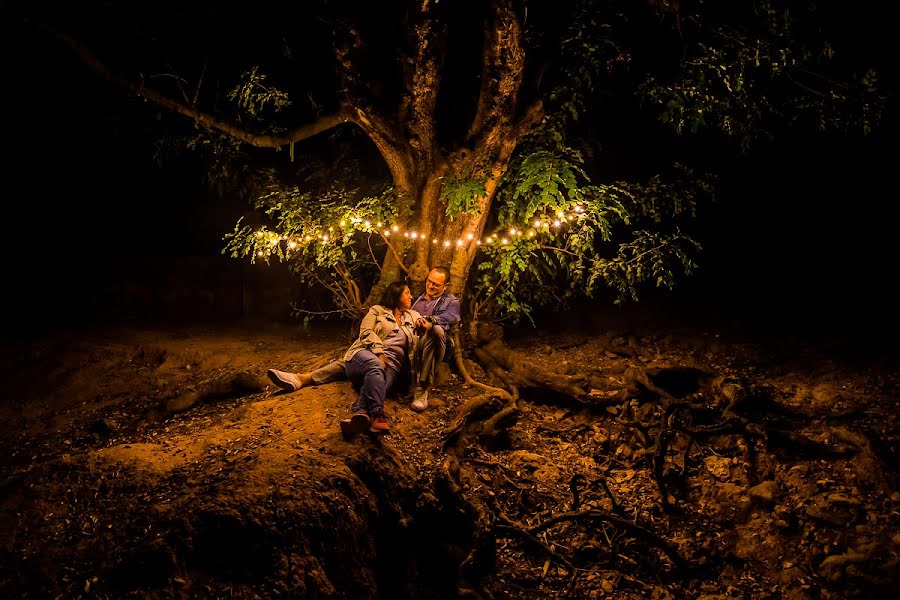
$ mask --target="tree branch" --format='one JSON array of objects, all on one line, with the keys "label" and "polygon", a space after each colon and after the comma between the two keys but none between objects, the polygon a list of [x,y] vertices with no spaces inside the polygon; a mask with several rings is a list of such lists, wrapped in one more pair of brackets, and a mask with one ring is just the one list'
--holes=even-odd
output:
[{"label": "tree branch", "polygon": [[141,97],[169,110],[187,117],[209,128],[217,130],[256,147],[276,148],[314,136],[343,123],[355,121],[349,106],[342,107],[338,112],[320,118],[315,122],[297,127],[284,134],[261,134],[250,132],[186,104],[172,99],[161,93],[113,72],[94,54],[68,33],[46,24],[36,24],[37,27],[60,41],[71,51],[90,69],[105,79]]}]

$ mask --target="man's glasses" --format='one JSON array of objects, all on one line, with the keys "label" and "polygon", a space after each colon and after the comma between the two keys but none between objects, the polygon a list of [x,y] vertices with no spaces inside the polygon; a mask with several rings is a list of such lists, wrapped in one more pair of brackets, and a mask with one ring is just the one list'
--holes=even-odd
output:
[{"label": "man's glasses", "polygon": [[429,279],[426,279],[426,285],[430,285],[436,287],[443,287],[447,284],[441,283],[437,283]]}]

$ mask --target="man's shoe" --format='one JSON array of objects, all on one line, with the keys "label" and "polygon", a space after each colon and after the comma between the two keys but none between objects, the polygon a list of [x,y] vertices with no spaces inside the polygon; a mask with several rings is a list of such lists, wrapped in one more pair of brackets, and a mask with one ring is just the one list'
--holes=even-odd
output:
[{"label": "man's shoe", "polygon": [[411,405],[412,409],[418,412],[424,411],[428,405],[429,393],[428,389],[417,388],[414,394],[414,399]]},{"label": "man's shoe", "polygon": [[388,419],[385,415],[380,415],[373,418],[371,423],[370,432],[377,434],[385,435],[390,433],[390,427]]},{"label": "man's shoe", "polygon": [[363,412],[358,412],[348,419],[344,419],[340,421],[340,427],[341,431],[344,435],[351,436],[364,432],[369,428],[371,422],[369,416]]},{"label": "man's shoe", "polygon": [[288,391],[295,391],[301,388],[302,384],[296,374],[288,372],[281,371],[274,369],[267,370],[267,374],[271,381],[277,386]]}]

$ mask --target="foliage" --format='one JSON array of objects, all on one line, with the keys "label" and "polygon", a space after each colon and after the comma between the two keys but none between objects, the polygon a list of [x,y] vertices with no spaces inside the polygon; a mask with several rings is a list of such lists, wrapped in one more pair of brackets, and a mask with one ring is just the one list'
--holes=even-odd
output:
[{"label": "foliage", "polygon": [[878,85],[878,76],[872,68],[846,77],[835,63],[837,50],[810,23],[809,15],[793,10],[783,3],[762,1],[752,10],[737,10],[729,22],[717,23],[698,13],[685,18],[688,28],[684,58],[671,76],[650,74],[639,90],[650,104],[657,107],[660,121],[671,125],[679,133],[696,133],[702,129],[712,128],[735,140],[745,152],[757,139],[771,137],[777,123],[800,121],[812,122],[819,130],[830,129],[868,134],[882,118],[886,99]]},{"label": "foliage", "polygon": [[446,204],[446,214],[454,219],[464,213],[472,214],[477,208],[479,198],[485,196],[486,190],[483,178],[479,179],[469,178],[463,179],[446,178],[441,193],[441,198]]},{"label": "foliage", "polygon": [[334,298],[337,309],[300,307],[297,312],[325,314],[340,313],[355,316],[363,309],[360,286],[370,286],[376,278],[387,247],[381,232],[383,227],[397,219],[396,196],[390,186],[373,184],[364,189],[334,185],[335,181],[348,180],[353,172],[359,181],[359,168],[352,159],[330,166],[311,158],[298,175],[304,186],[288,185],[274,180],[254,198],[254,209],[267,217],[265,224],[253,225],[238,222],[232,232],[226,236],[227,243],[224,251],[234,257],[265,261],[278,260],[287,262],[302,284],[328,289]]},{"label": "foliage", "polygon": [[[513,161],[508,182],[498,197],[501,232],[524,221],[530,225],[521,235],[509,235],[482,246],[483,255],[477,265],[473,283],[473,311],[515,321],[532,316],[534,307],[550,303],[563,304],[577,295],[595,296],[602,289],[614,290],[614,301],[637,300],[639,287],[644,284],[673,288],[679,276],[693,272],[700,244],[681,230],[680,224],[694,218],[699,201],[712,198],[713,185],[683,166],[676,165],[681,177],[668,182],[658,175],[643,183],[592,184],[582,165],[581,153],[566,147],[562,153],[536,148]],[[538,129],[535,138],[560,140]]]},{"label": "foliage", "polygon": [[239,84],[228,93],[228,99],[237,103],[240,108],[248,114],[258,118],[264,116],[263,112],[267,107],[274,112],[278,112],[290,106],[291,102],[288,97],[287,93],[274,87],[270,84],[266,75],[260,72],[259,66],[255,66],[249,71],[244,73]]}]

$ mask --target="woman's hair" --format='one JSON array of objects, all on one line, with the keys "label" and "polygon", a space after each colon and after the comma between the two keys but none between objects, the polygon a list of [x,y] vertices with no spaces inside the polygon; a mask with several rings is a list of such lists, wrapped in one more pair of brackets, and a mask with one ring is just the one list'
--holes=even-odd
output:
[{"label": "woman's hair", "polygon": [[403,293],[404,288],[408,287],[406,283],[402,281],[397,281],[389,284],[384,291],[379,302],[380,305],[389,309],[396,309],[400,307],[400,299]]}]

